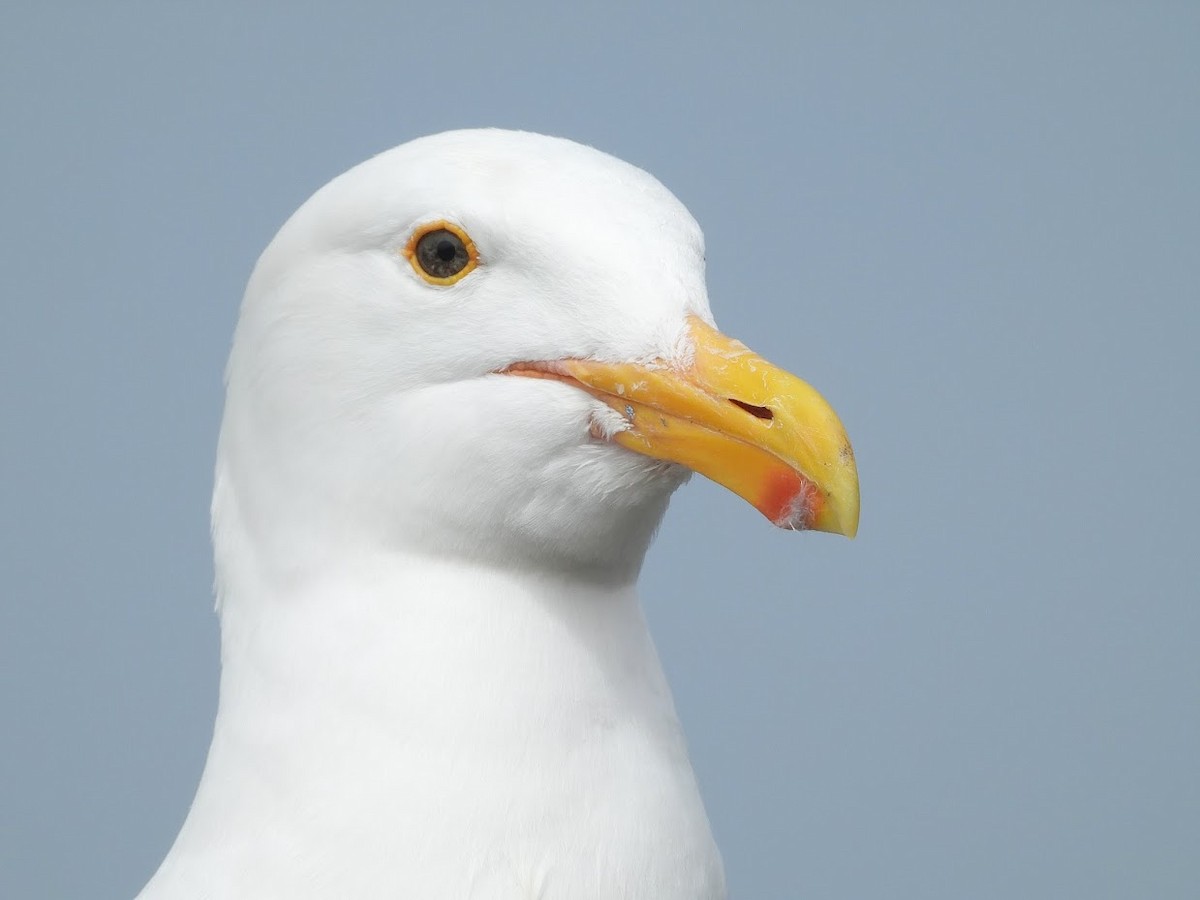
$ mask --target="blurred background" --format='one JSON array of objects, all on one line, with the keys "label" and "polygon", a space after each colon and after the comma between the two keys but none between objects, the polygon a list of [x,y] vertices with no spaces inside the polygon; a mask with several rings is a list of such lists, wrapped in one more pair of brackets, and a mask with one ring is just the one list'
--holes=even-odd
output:
[{"label": "blurred background", "polygon": [[1,716],[0,897],[131,898],[149,878],[181,825],[204,761],[216,702],[218,647],[207,524],[223,366],[243,287],[256,257],[288,215],[325,181],[368,156],[422,133],[488,124],[544,131],[592,144],[653,172],[689,206],[707,233],[711,301],[722,329],[815,384],[837,407],[856,446],[862,480],[863,522],[858,540],[777,532],[739,499],[698,478],[678,495],[644,571],[641,590],[685,725],[734,898],[1194,898],[1200,895],[1200,413],[1200,6],[1191,3],[907,4],[700,3],[60,3],[0,10],[0,304],[0,585]]}]

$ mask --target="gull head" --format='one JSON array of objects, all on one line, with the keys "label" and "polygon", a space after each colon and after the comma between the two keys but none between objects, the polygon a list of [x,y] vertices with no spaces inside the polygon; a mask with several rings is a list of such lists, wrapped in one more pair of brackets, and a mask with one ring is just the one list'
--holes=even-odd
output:
[{"label": "gull head", "polygon": [[733,489],[781,527],[855,533],[858,513],[857,479],[851,448],[836,414],[814,390],[715,330],[705,289],[703,233],[685,207],[651,175],[601,152],[563,139],[499,130],[469,130],[421,138],[379,155],[328,183],[293,215],[260,258],[246,291],[229,364],[214,497],[214,528],[219,581],[252,563],[258,578],[295,579],[318,574],[331,562],[383,552],[434,554],[504,566],[566,570],[601,580],[631,581],[674,490],[695,470]]}]

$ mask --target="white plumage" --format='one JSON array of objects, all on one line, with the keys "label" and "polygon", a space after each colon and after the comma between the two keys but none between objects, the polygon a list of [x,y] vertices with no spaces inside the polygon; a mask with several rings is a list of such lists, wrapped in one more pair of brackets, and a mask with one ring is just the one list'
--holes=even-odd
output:
[{"label": "white plumage", "polygon": [[[631,428],[634,412],[554,379],[498,374],[521,361],[581,359],[660,365],[691,353],[688,321],[711,322],[704,282],[702,232],[681,204],[650,175],[601,153],[557,138],[490,130],[454,132],[418,140],[382,154],[329,183],[293,216],[261,257],[247,289],[227,373],[227,400],[218,453],[212,516],[222,636],[220,702],[208,761],[188,819],[141,900],[375,898],[523,900],[712,900],[726,896],[722,871],[666,684],[633,587],[643,556],[685,467],[619,447],[608,437]],[[430,284],[402,250],[419,230],[442,220],[462,228],[477,248],[479,267],[454,285]]]}]

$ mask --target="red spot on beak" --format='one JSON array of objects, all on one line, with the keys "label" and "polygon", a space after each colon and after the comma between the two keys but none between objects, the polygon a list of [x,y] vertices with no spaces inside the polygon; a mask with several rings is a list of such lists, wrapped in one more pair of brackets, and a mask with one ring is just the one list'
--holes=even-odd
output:
[{"label": "red spot on beak", "polygon": [[810,528],[824,505],[824,497],[815,484],[798,472],[781,464],[768,477],[758,508],[770,521],[781,527],[799,530]]}]

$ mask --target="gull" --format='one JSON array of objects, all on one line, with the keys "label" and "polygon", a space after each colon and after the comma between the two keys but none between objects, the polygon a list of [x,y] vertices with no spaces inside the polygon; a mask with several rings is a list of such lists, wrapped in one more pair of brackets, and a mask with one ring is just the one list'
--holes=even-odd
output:
[{"label": "gull", "polygon": [[673,492],[695,471],[733,490],[779,527],[855,535],[860,501],[853,453],[839,418],[816,390],[716,330],[706,293],[702,231],[683,205],[650,174],[599,151],[556,137],[490,129],[449,132],[404,143],[333,179],[295,213],[261,255],[246,289],[226,374],[226,402],[217,451],[212,519],[222,663],[218,710],[205,769],[185,823],[140,900],[375,900],[715,900],[727,896],[724,875],[672,700],[636,594],[636,575]]}]

